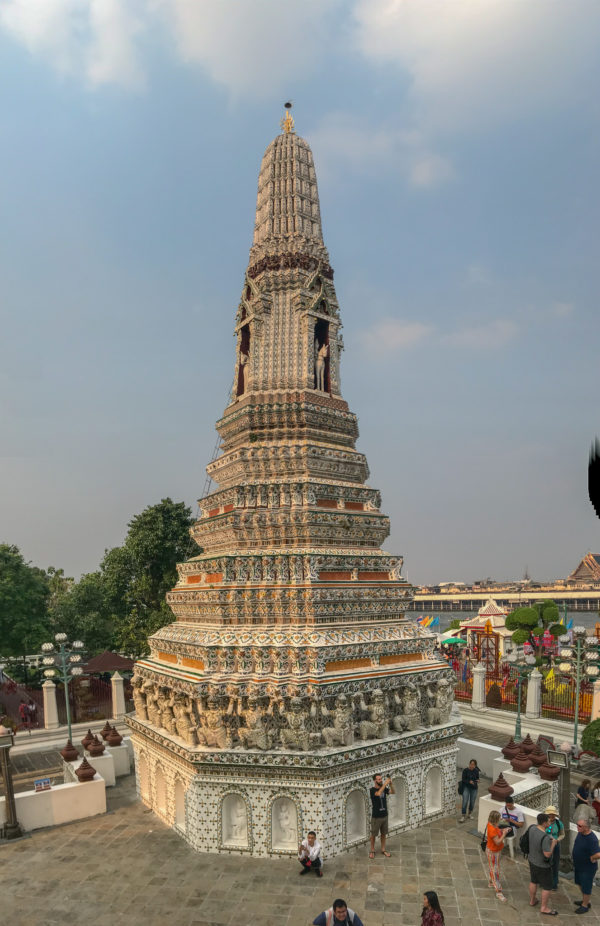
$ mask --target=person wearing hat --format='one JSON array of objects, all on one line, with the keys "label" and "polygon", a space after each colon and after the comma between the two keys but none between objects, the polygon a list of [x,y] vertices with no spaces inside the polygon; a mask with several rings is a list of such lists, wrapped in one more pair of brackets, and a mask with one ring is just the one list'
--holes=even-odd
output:
[{"label": "person wearing hat", "polygon": [[545,808],[544,812],[548,817],[548,824],[545,832],[557,841],[550,859],[553,884],[552,891],[558,890],[559,869],[560,855],[560,847],[559,843],[565,838],[565,828],[559,817],[558,809],[554,805],[550,805]]}]

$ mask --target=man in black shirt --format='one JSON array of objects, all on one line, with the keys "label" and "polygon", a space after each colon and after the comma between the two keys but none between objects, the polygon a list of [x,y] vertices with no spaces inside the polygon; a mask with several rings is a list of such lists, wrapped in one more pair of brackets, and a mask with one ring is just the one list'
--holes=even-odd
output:
[{"label": "man in black shirt", "polygon": [[374,786],[370,788],[370,794],[372,805],[372,812],[370,836],[370,859],[374,858],[375,838],[380,834],[381,851],[384,856],[390,857],[390,853],[385,848],[388,829],[388,818],[387,795],[396,793],[390,776],[384,782],[381,774],[375,774],[373,778]]}]

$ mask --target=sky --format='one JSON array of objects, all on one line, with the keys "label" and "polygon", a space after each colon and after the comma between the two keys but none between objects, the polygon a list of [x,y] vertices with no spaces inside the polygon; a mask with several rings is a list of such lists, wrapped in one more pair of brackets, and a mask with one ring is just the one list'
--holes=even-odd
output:
[{"label": "sky", "polygon": [[131,517],[167,496],[197,508],[216,441],[215,423],[227,404],[234,364],[234,322],[252,238],[258,171],[264,150],[279,130],[284,100],[293,99],[296,130],[313,147],[324,229],[344,325],[342,394],[358,417],[362,449],[392,525],[385,549],[405,556],[404,575],[414,583],[520,578],[526,569],[535,580],[566,578],[587,551],[600,552],[600,525],[587,498],[587,460],[591,440],[600,432],[598,307],[600,5],[594,0],[160,0],[0,0],[0,542],[15,543],[34,565],[62,567],[72,577],[96,569],[106,549],[122,543]]}]

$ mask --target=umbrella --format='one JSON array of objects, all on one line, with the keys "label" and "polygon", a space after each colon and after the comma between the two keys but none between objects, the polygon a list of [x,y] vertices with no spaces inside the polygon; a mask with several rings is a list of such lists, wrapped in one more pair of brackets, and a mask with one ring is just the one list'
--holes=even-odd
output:
[{"label": "umbrella", "polygon": [[442,640],[442,645],[462,644],[466,644],[467,641],[461,638],[455,637],[452,637]]}]

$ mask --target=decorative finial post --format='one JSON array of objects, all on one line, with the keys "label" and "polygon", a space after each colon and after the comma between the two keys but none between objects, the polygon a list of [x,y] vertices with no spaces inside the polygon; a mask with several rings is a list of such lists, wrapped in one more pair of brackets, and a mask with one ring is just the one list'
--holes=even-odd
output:
[{"label": "decorative finial post", "polygon": [[295,123],[290,111],[292,107],[292,103],[293,102],[289,101],[284,104],[286,111],[285,117],[280,121],[280,125],[285,134],[289,134],[294,132]]}]

